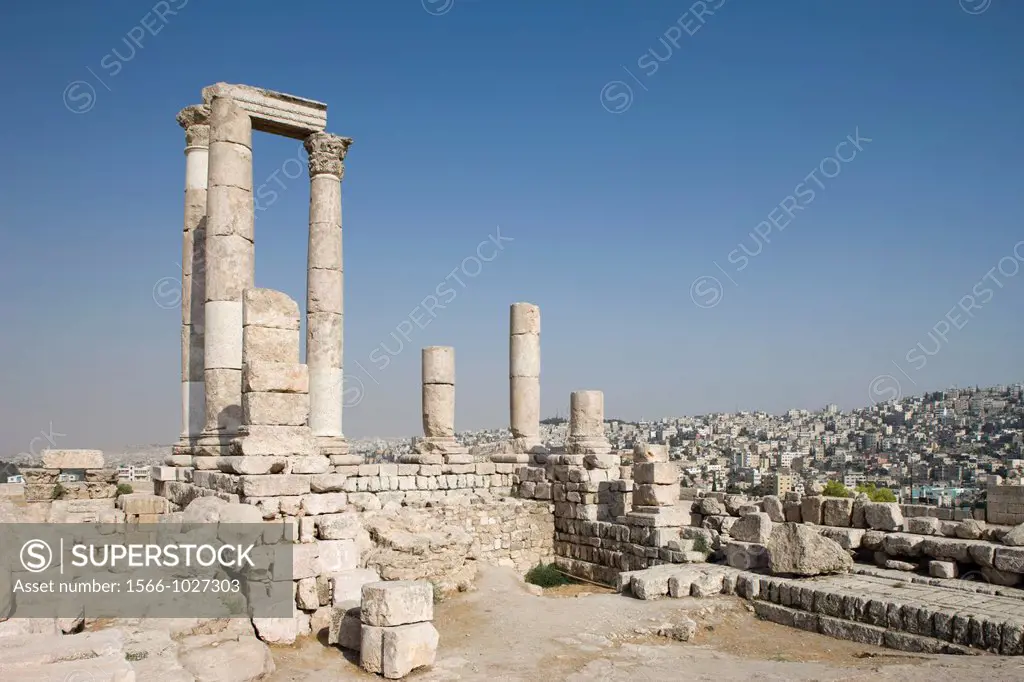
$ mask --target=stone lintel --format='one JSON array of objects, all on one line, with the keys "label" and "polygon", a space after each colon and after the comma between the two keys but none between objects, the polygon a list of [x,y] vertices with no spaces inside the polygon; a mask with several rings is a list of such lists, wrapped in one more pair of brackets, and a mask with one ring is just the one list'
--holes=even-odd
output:
[{"label": "stone lintel", "polygon": [[321,102],[292,95],[247,85],[220,83],[202,89],[203,102],[208,104],[216,97],[228,97],[235,101],[239,107],[250,115],[253,129],[282,136],[303,140],[313,133],[323,131],[326,127],[327,104]]}]

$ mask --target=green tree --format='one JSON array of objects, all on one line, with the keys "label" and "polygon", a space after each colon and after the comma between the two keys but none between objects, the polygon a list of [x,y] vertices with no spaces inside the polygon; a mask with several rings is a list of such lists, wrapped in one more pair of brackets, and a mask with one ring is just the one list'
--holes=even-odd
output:
[{"label": "green tree", "polygon": [[870,501],[875,502],[896,502],[897,500],[895,495],[891,489],[887,488],[878,489],[874,483],[857,485],[856,490],[857,493],[863,493],[867,495]]},{"label": "green tree", "polygon": [[835,480],[831,480],[824,486],[822,495],[826,496],[833,497],[849,497],[849,489],[842,483]]}]

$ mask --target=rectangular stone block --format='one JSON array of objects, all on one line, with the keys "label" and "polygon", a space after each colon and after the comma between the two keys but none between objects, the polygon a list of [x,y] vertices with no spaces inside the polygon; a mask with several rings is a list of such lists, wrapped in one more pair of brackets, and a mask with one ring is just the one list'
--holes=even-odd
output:
[{"label": "rectangular stone block", "polygon": [[332,605],[336,607],[350,605],[358,605],[361,601],[362,587],[367,584],[379,582],[381,578],[375,569],[353,568],[329,576],[332,592]]},{"label": "rectangular stone block", "polygon": [[258,392],[308,393],[309,387],[308,367],[304,364],[281,362],[273,362],[250,357],[246,359],[242,372],[243,384],[243,393]]},{"label": "rectangular stone block", "polygon": [[355,569],[359,562],[359,552],[354,540],[319,540],[319,559],[322,571],[327,574],[335,574]]},{"label": "rectangular stone block", "polygon": [[670,506],[674,505],[678,502],[679,492],[679,486],[676,484],[665,485],[661,484],[639,484],[634,491],[633,496],[634,505],[649,506]]},{"label": "rectangular stone block", "polygon": [[338,513],[344,511],[348,504],[347,494],[343,492],[321,493],[312,492],[302,496],[302,509],[305,514],[313,516]]},{"label": "rectangular stone block", "polygon": [[364,623],[361,627],[360,656],[360,666],[369,673],[383,674],[383,644],[384,632],[386,628],[368,625]]},{"label": "rectangular stone block", "polygon": [[57,450],[42,450],[43,467],[47,469],[102,469],[104,465],[104,456],[102,451],[98,450],[74,449],[65,449]]},{"label": "rectangular stone block", "polygon": [[382,673],[386,679],[399,679],[409,674],[414,669],[432,665],[435,660],[439,637],[438,632],[430,622],[419,623],[385,628],[383,634]]},{"label": "rectangular stone block", "polygon": [[302,426],[307,424],[309,413],[309,396],[305,394],[273,393],[244,393],[242,397],[243,419],[244,424],[260,425]]},{"label": "rectangular stone block", "polygon": [[150,514],[163,514],[170,511],[169,504],[167,499],[153,494],[145,493],[133,493],[120,496],[117,501],[117,506],[127,514],[131,515]]},{"label": "rectangular stone block", "polygon": [[276,456],[231,456],[218,458],[218,469],[223,472],[244,475],[262,475],[283,473],[286,469],[287,461],[284,457]]},{"label": "rectangular stone block", "polygon": [[361,614],[364,624],[387,627],[430,621],[433,617],[433,586],[427,581],[390,581],[366,584],[362,587]]},{"label": "rectangular stone block", "polygon": [[315,440],[309,428],[304,425],[285,426],[249,424],[241,427],[239,431],[239,437],[231,442],[231,456],[276,456],[285,457],[310,455],[314,452]]},{"label": "rectangular stone block", "polygon": [[241,476],[241,493],[247,497],[270,497],[303,495],[310,492],[310,475],[279,474],[261,476]]},{"label": "rectangular stone block", "polygon": [[288,457],[288,469],[290,473],[303,474],[323,474],[329,472],[331,468],[330,461],[328,457],[321,455],[307,455],[303,456]]},{"label": "rectangular stone block", "polygon": [[279,329],[251,325],[243,327],[243,361],[247,366],[259,363],[280,363],[299,366],[300,361],[299,352],[300,348],[298,331],[288,329]]},{"label": "rectangular stone block", "polygon": [[636,484],[674,484],[678,482],[679,476],[679,470],[677,466],[671,463],[661,462],[646,462],[633,465],[633,479]]}]

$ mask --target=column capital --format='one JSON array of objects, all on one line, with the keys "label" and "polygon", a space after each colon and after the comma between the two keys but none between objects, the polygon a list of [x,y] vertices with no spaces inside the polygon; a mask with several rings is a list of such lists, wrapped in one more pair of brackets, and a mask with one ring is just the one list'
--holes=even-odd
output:
[{"label": "column capital", "polygon": [[344,166],[343,161],[353,139],[323,132],[318,132],[310,135],[303,141],[309,157],[308,166],[310,177],[321,174],[331,174],[341,179],[344,175]]},{"label": "column capital", "polygon": [[187,147],[198,146],[209,147],[209,129],[210,109],[207,104],[185,106],[176,116],[177,123],[185,130]]}]

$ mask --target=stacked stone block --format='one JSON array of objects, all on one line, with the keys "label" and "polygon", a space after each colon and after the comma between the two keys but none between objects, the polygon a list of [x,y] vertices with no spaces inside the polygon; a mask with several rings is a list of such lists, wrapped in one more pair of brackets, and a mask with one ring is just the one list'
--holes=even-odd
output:
[{"label": "stacked stone block", "polygon": [[[316,450],[311,430],[307,425],[309,410],[309,380],[307,367],[299,362],[299,313],[297,304],[282,293],[264,289],[245,290],[243,301],[243,361],[242,384],[243,424],[236,439],[231,442],[231,456],[218,459],[218,466],[221,471],[245,476],[251,488],[265,486],[289,488],[291,475],[327,473],[331,467],[329,459]],[[276,476],[272,482],[249,479],[258,476]]]},{"label": "stacked stone block", "polygon": [[359,613],[361,622],[360,635],[360,663],[365,670],[380,674],[389,679],[400,679],[415,669],[432,665],[436,657],[439,635],[431,622],[433,618],[433,587],[427,581],[393,581],[372,583],[363,586]]},{"label": "stacked stone block", "polygon": [[512,304],[510,311],[509,373],[510,379],[510,428],[512,436],[513,454],[494,461],[513,461],[519,463],[532,462],[542,464],[546,461],[547,450],[542,446],[540,439],[540,311],[538,306],[529,303],[521,302]]},{"label": "stacked stone block", "polygon": [[[81,500],[90,499],[112,499],[116,496],[117,470],[104,468],[104,457],[101,450],[64,449],[62,450],[46,450],[42,452],[43,466],[39,468],[27,468],[20,470],[25,480],[25,499],[29,502],[48,501],[56,499]],[[75,474],[82,479],[77,481],[60,481],[61,474]]]}]

